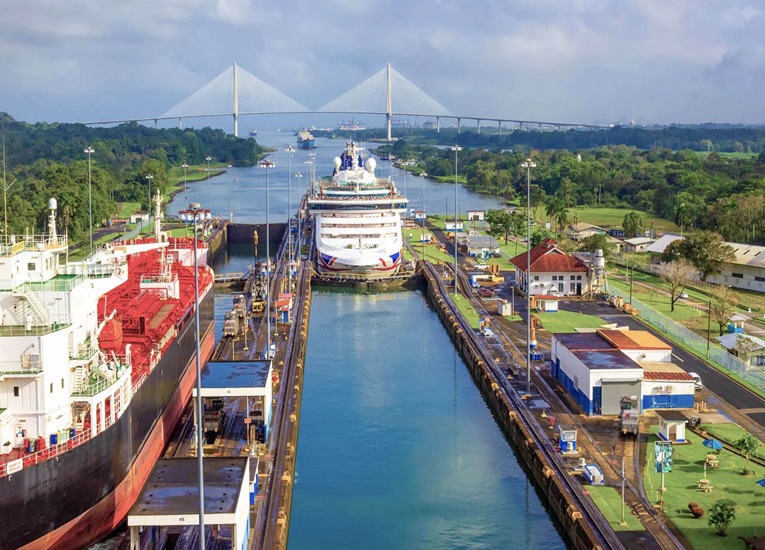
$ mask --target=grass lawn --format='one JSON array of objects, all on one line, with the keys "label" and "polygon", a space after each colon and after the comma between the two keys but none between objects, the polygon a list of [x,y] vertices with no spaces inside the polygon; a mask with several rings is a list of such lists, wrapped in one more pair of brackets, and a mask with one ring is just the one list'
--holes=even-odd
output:
[{"label": "grass lawn", "polygon": [[542,322],[542,327],[552,333],[575,333],[577,328],[598,328],[608,323],[600,318],[595,316],[573,312],[561,310],[557,312],[547,313],[533,313]]},{"label": "grass lawn", "polygon": [[633,209],[611,208],[583,207],[573,207],[568,210],[568,218],[572,224],[574,220],[600,226],[621,226],[626,215],[631,212],[635,212],[639,214],[644,218],[646,229],[654,229],[673,232],[679,232],[680,228],[672,221],[660,218],[655,218],[645,212]]},{"label": "grass lawn", "polygon": [[468,299],[459,294],[455,297],[453,294],[449,294],[451,299],[455,300],[455,303],[472,328],[477,329],[479,328],[480,317]]},{"label": "grass lawn", "polygon": [[140,202],[118,202],[118,207],[117,218],[129,218],[131,214],[137,211],[140,211]]},{"label": "grass lawn", "polygon": [[[717,154],[723,157],[735,159],[748,159],[759,156],[757,153],[735,152],[717,152]],[[696,153],[701,156],[708,156],[713,152],[700,151]]]},{"label": "grass lawn", "polygon": [[621,492],[615,488],[608,486],[594,486],[585,487],[593,501],[615,531],[644,531],[645,527],[630,511],[628,506],[625,507],[625,521],[628,525],[620,525],[622,514]]},{"label": "grass lawn", "polygon": [[[732,443],[748,433],[747,431],[732,423],[716,423],[712,424],[704,424],[699,426],[714,438],[719,438],[731,443]],[[761,447],[756,456],[765,457],[765,450]]]},{"label": "grass lawn", "polygon": [[[690,445],[675,445],[672,472],[665,474],[664,510],[666,515],[682,532],[695,550],[742,549],[744,544],[736,537],[762,535],[765,531],[765,489],[754,483],[763,476],[761,471],[755,476],[742,476],[741,472],[742,458],[725,451],[720,452],[720,468],[708,469],[707,476],[713,487],[712,493],[704,493],[697,488],[697,481],[703,477],[704,460],[709,451],[702,443],[702,439],[694,434],[686,432]],[[708,525],[708,512],[718,500],[735,505],[736,517],[726,537],[717,536],[714,529]],[[657,427],[653,426],[646,450],[646,465],[643,478],[647,495],[651,502],[658,502],[658,490],[661,486],[661,475],[655,472],[653,453]],[[701,519],[695,519],[687,509],[690,502],[698,503],[706,513]]]}]

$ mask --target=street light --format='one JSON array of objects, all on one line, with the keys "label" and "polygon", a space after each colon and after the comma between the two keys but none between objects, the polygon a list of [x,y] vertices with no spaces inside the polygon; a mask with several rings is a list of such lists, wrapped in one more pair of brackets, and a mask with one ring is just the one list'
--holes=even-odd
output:
[{"label": "street light", "polygon": [[266,290],[267,304],[266,308],[267,324],[266,358],[270,359],[271,331],[271,307],[270,284],[270,236],[269,213],[269,169],[275,167],[276,164],[266,159],[259,162],[259,167],[266,169]]},{"label": "street light", "polygon": [[207,176],[208,200],[208,205],[210,205],[211,204],[210,199],[210,170],[209,166],[210,162],[213,159],[209,156],[207,156],[205,160],[207,161],[207,170],[206,168]]},{"label": "street light", "polygon": [[463,149],[459,146],[456,145],[451,147],[455,154],[455,209],[454,232],[454,296],[456,297],[457,293],[458,279],[457,246],[457,197],[458,177],[457,173],[458,161],[458,152]]},{"label": "street light", "polygon": [[289,292],[292,292],[291,277],[292,267],[291,269],[292,255],[292,244],[291,221],[292,216],[291,201],[291,184],[292,178],[291,163],[292,155],[295,150],[293,146],[288,146],[283,150],[288,153],[288,217],[287,223],[288,253],[289,260],[287,265],[288,273],[288,286]]},{"label": "street light", "polygon": [[149,199],[149,206],[148,211],[149,209],[149,215],[151,215],[151,210],[152,200],[151,183],[153,178],[153,174],[147,174],[149,175],[145,176],[148,181]]},{"label": "street light", "polygon": [[187,172],[188,164],[184,162],[181,167],[184,169],[184,202],[187,207],[188,207],[189,202],[188,204],[187,190],[188,192],[187,183]]},{"label": "street light", "polygon": [[[300,246],[302,242],[302,210],[303,209],[299,208],[298,215],[298,233],[297,237],[298,251],[298,256],[300,253]],[[297,172],[293,176],[299,180],[303,179],[302,173]],[[299,188],[301,186],[298,184]]]},{"label": "street light", "polygon": [[88,179],[89,201],[89,230],[90,250],[90,254],[93,255],[93,235],[92,204],[92,191],[91,168],[91,154],[95,152],[91,146],[87,146],[84,151],[88,156]]},{"label": "street light", "polygon": [[200,208],[200,203],[191,203],[188,210],[181,211],[180,216],[183,221],[193,220],[194,231],[193,236],[195,316],[196,374],[196,427],[195,434],[197,443],[199,507],[199,549],[204,550],[205,546],[204,507],[203,453],[203,418],[201,394],[201,360],[200,337],[199,302],[198,259],[197,249],[198,245],[197,230],[197,221],[202,221],[210,216],[210,210]]},{"label": "street light", "polygon": [[527,169],[527,258],[526,281],[527,307],[527,349],[526,364],[527,376],[526,393],[530,396],[531,376],[531,360],[530,356],[531,350],[531,310],[530,306],[531,286],[531,269],[530,252],[531,248],[530,233],[531,222],[530,215],[530,172],[531,168],[535,168],[536,164],[530,159],[526,159],[520,166]]},{"label": "street light", "polygon": [[232,165],[228,163],[227,168],[228,176],[228,185],[230,204],[230,221],[233,222],[233,211],[232,194],[232,190],[231,186],[232,182],[231,171]]}]

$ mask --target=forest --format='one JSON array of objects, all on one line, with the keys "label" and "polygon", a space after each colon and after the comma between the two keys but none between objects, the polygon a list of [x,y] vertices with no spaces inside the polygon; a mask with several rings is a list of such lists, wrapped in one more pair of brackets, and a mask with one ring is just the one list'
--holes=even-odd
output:
[{"label": "forest", "polygon": [[[526,197],[527,170],[520,165],[529,156],[537,165],[530,171],[532,206],[544,206],[549,216],[576,206],[633,208],[654,216],[672,220],[684,230],[707,229],[719,233],[728,241],[747,243],[765,243],[765,154],[743,156],[712,152],[708,154],[689,150],[651,149],[645,150],[623,144],[577,150],[523,150],[505,151],[480,149],[464,149],[458,153],[458,174],[475,191],[503,196],[510,201]],[[455,154],[452,150],[420,145],[410,145],[403,139],[390,146],[380,147],[379,151],[392,153],[398,161],[432,177],[455,177]]]},{"label": "forest", "polygon": [[89,220],[88,155],[84,152],[87,147],[93,148],[90,158],[92,205],[94,226],[98,226],[117,213],[117,201],[139,202],[145,212],[149,206],[149,185],[167,195],[171,185],[169,171],[184,165],[206,165],[208,155],[212,166],[227,165],[245,166],[255,164],[266,150],[251,139],[241,139],[216,129],[155,129],[134,123],[106,128],[94,128],[79,124],[24,123],[16,121],[7,113],[0,113],[0,133],[3,143],[3,188],[8,214],[8,234],[21,234],[45,229],[48,199],[57,198],[59,215],[72,241],[87,240]]}]

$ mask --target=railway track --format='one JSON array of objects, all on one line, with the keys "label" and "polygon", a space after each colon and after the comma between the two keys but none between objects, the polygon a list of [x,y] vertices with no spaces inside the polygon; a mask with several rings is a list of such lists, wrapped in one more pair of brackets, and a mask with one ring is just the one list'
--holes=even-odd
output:
[{"label": "railway track", "polygon": [[[479,346],[471,337],[466,342],[472,353],[481,358],[494,375],[495,381],[512,404],[519,420],[531,435],[536,446],[545,456],[569,496],[595,533],[602,549],[624,549],[623,544],[596,506],[589,499],[585,499],[581,493],[581,486],[568,475],[569,466],[553,448],[549,438],[533,417],[531,411],[526,407],[517,391],[512,387],[506,377],[483,347]],[[448,299],[445,303],[465,334],[474,334],[473,330],[465,320],[452,300]],[[439,288],[441,295],[448,295],[445,287],[437,272],[430,262],[425,262],[424,267],[428,269]]]}]

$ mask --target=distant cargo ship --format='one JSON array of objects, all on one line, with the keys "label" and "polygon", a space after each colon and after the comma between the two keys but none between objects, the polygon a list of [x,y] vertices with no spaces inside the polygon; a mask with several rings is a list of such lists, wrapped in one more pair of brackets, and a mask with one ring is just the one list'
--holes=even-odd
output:
[{"label": "distant cargo ship", "polygon": [[315,148],[315,138],[308,130],[304,130],[297,133],[297,144],[299,148],[304,149],[310,149]]},{"label": "distant cargo ship", "polygon": [[338,130],[343,131],[356,131],[365,130],[366,126],[362,123],[357,123],[353,121],[349,122],[345,121],[338,122]]},{"label": "distant cargo ship", "polygon": [[370,158],[363,162],[360,149],[352,142],[348,142],[345,152],[335,160],[335,168],[332,178],[322,179],[308,201],[309,210],[315,221],[316,260],[319,273],[347,273],[360,274],[370,278],[383,278],[395,275],[401,266],[401,251],[403,244],[401,221],[401,213],[406,211],[408,200],[399,193],[390,178],[377,178],[374,173],[376,165],[375,160]]},{"label": "distant cargo ship", "polygon": [[[0,241],[0,304],[3,319],[0,335],[0,442],[0,483],[0,549],[80,549],[94,543],[118,527],[134,503],[190,397],[195,378],[195,331],[200,330],[202,362],[210,355],[213,345],[213,273],[206,265],[207,247],[203,241],[197,248],[199,293],[196,301],[193,240],[160,236],[121,242],[99,248],[83,261],[66,263],[67,237],[59,235],[56,228],[56,201],[51,198],[48,231],[43,235],[1,236]],[[195,304],[198,300],[200,327],[195,324]]]}]

